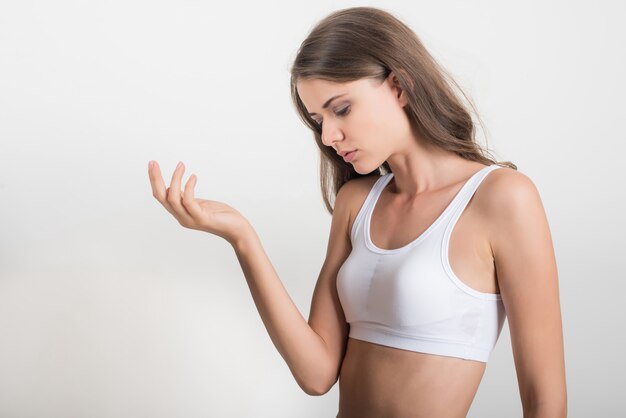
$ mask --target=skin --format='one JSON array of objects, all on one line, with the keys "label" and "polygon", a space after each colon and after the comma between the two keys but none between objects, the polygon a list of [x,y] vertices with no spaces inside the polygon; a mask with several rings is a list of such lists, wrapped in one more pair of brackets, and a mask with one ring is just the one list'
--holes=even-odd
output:
[{"label": "skin", "polygon": [[[308,323],[304,322],[284,291],[269,264],[261,253],[256,242],[247,240],[251,227],[245,218],[231,207],[220,202],[196,199],[192,193],[197,179],[192,175],[181,194],[182,165],[175,170],[170,187],[166,189],[156,161],[149,171],[154,196],[183,226],[213,233],[223,237],[235,247],[260,312],[270,335],[303,389],[314,396],[324,394],[339,380],[340,399],[338,418],[409,417],[465,417],[485,371],[485,362],[408,351],[348,338],[348,328],[336,292],[336,273],[351,250],[349,234],[354,220],[376,178],[352,179],[341,188],[336,198],[326,259],[315,287]],[[515,365],[525,417],[566,417],[567,406],[563,344],[556,262],[548,224],[538,191],[530,179],[516,170],[501,168],[490,173],[481,184],[459,219],[451,235],[449,257],[453,271],[466,285],[485,293],[500,293],[507,312]],[[338,151],[358,149],[351,163],[358,173],[370,173],[387,160],[395,177],[382,192],[372,214],[371,239],[378,247],[389,249],[403,246],[421,234],[439,215],[466,181],[485,165],[463,159],[449,152],[428,146],[412,132],[405,112],[406,98],[392,72],[383,83],[365,79],[347,83],[334,83],[318,79],[301,80],[297,86],[300,97],[313,118],[322,123],[322,142]],[[323,110],[321,105],[336,94],[345,94]],[[270,312],[270,307],[280,310],[280,314]]]}]

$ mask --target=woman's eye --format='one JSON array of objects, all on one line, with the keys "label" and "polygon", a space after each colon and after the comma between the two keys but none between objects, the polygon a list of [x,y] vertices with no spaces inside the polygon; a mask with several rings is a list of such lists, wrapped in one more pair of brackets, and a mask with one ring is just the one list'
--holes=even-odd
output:
[{"label": "woman's eye", "polygon": [[[347,106],[335,112],[336,115],[340,116],[344,116],[348,114],[349,112],[349,107],[351,106]],[[317,124],[320,129],[322,128],[323,122],[324,121],[316,121]]]},{"label": "woman's eye", "polygon": [[348,112],[349,106],[346,106],[346,107],[337,111],[336,114],[342,116],[347,114]]}]

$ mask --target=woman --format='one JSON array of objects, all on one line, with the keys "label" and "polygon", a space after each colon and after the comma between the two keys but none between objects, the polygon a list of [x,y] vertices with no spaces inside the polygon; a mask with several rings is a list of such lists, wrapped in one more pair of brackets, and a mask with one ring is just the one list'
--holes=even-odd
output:
[{"label": "woman", "polygon": [[[291,71],[291,93],[300,117],[312,131],[321,153],[321,186],[324,200],[332,218],[327,254],[314,291],[309,319],[305,320],[286,292],[249,221],[225,203],[194,198],[195,175],[190,176],[183,192],[180,185],[185,166],[178,164],[167,190],[156,162],[150,162],[149,173],[154,196],[183,226],[220,235],[233,246],[259,312],[271,338],[302,389],[310,395],[323,395],[339,380],[340,397],[338,418],[398,417],[466,417],[506,317],[508,318],[524,417],[566,417],[566,383],[556,263],[548,223],[536,187],[513,163],[497,163],[475,142],[473,118],[452,91],[447,76],[408,27],[386,11],[361,7],[339,10],[319,22],[300,47]],[[335,196],[333,208],[328,198]]]}]

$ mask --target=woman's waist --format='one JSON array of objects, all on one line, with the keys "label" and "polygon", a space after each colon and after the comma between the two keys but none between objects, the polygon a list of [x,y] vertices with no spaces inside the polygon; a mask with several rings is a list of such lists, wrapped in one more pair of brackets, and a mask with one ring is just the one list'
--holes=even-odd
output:
[{"label": "woman's waist", "polygon": [[475,395],[485,370],[485,363],[476,361],[404,350],[349,338],[346,353],[341,367],[339,379],[340,403],[344,408],[353,412],[358,408],[365,408],[359,412],[374,411],[384,412],[385,416],[420,416],[418,411],[441,411],[442,417],[465,416]]}]

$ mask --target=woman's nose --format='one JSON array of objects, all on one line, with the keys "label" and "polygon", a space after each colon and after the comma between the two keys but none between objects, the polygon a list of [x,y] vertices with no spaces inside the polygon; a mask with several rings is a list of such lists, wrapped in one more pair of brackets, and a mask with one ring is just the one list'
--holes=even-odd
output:
[{"label": "woman's nose", "polygon": [[336,125],[332,124],[324,123],[323,125],[322,138],[322,142],[327,146],[332,146],[333,143],[343,138],[343,134],[341,130]]}]

